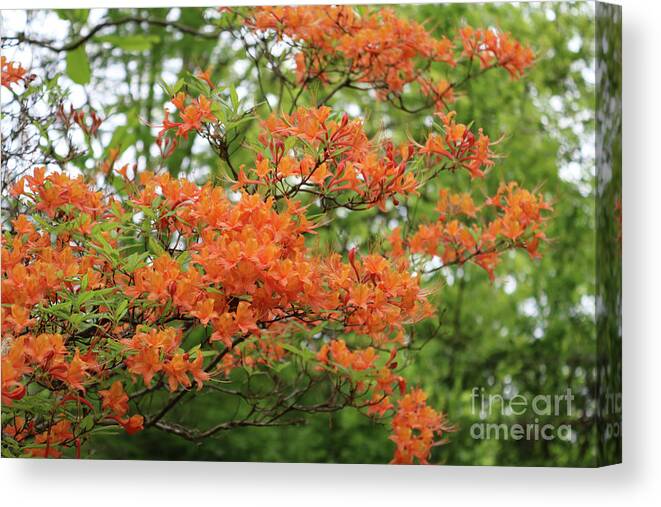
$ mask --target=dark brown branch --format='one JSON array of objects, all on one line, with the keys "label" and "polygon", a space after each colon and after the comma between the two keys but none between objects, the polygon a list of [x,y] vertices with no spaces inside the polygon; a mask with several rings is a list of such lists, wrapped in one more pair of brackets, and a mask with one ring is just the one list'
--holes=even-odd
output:
[{"label": "dark brown branch", "polygon": [[130,23],[146,23],[154,26],[167,27],[171,27],[183,33],[212,40],[217,39],[222,31],[210,32],[202,32],[177,22],[173,22],[151,18],[132,17],[128,17],[117,20],[103,22],[91,28],[87,34],[69,43],[58,46],[54,46],[52,41],[43,41],[27,37],[23,31],[16,36],[3,38],[7,40],[15,40],[20,43],[27,43],[39,46],[55,52],[61,52],[74,50],[87,42],[99,32],[107,28],[119,26]]},{"label": "dark brown branch", "polygon": [[224,422],[202,431],[195,429],[186,427],[178,424],[159,421],[154,424],[155,428],[181,437],[190,441],[198,441],[209,437],[221,431],[229,430],[239,427],[264,427],[285,426],[302,424],[306,421],[302,419],[294,419],[296,420],[278,421],[262,421],[240,420]]}]

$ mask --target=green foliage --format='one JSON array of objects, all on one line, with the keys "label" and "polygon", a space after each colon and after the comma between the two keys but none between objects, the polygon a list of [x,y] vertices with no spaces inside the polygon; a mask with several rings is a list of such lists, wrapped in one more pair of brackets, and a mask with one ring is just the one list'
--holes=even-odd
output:
[{"label": "green foliage", "polygon": [[73,82],[83,85],[89,83],[91,78],[91,69],[89,60],[84,46],[82,45],[77,48],[68,52],[66,59],[66,67],[67,73]]}]

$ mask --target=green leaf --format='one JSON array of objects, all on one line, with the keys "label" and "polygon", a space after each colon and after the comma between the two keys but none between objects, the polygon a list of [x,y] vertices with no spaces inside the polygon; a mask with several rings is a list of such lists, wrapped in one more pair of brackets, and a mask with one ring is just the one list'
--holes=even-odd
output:
[{"label": "green leaf", "polygon": [[[239,127],[241,125],[247,122],[252,121],[255,117],[252,115],[247,115],[242,117],[235,121],[229,122],[226,124],[226,128],[229,129],[235,129]],[[349,149],[348,147],[347,150]]]},{"label": "green leaf", "polygon": [[180,266],[187,266],[191,259],[191,255],[189,251],[183,251],[176,259]]},{"label": "green leaf", "polygon": [[91,76],[91,70],[89,60],[83,44],[77,48],[67,53],[66,58],[66,71],[71,80],[78,84],[84,85],[90,82]]},{"label": "green leaf", "polygon": [[288,351],[293,354],[298,356],[305,360],[312,360],[315,356],[315,354],[308,350],[299,348],[290,344],[285,343],[281,344],[282,348]]},{"label": "green leaf", "polygon": [[149,237],[148,241],[148,245],[149,249],[154,255],[159,256],[164,254],[165,250],[159,242],[154,238],[153,237]]},{"label": "green leaf", "polygon": [[230,86],[230,96],[233,108],[235,112],[238,111],[239,105],[239,100],[237,92],[235,87],[233,86],[234,85]]},{"label": "green leaf", "polygon": [[211,106],[211,110],[214,115],[221,123],[225,123],[227,117],[224,106],[217,102],[212,102]]},{"label": "green leaf", "polygon": [[93,414],[88,414],[88,415],[84,417],[80,424],[80,429],[85,432],[93,429],[95,425],[94,417]]},{"label": "green leaf", "polygon": [[57,14],[61,19],[73,22],[83,23],[87,21],[89,14],[89,9],[57,9]]},{"label": "green leaf", "polygon": [[128,52],[139,52],[149,50],[156,43],[160,42],[160,37],[152,34],[139,34],[137,35],[108,35],[96,37],[96,41],[109,43],[116,47]]},{"label": "green leaf", "polygon": [[186,83],[184,79],[180,78],[175,84],[171,91],[170,96],[172,96],[178,93],[183,87]]},{"label": "green leaf", "polygon": [[114,315],[114,319],[115,323],[119,323],[126,313],[128,309],[128,300],[122,300],[119,304],[115,310]]},{"label": "green leaf", "polygon": [[172,87],[169,86],[163,79],[159,77],[157,82],[164,92],[165,96],[172,97],[174,94]]},{"label": "green leaf", "polygon": [[211,93],[211,89],[206,82],[201,80],[195,76],[192,76],[186,83],[190,89],[199,93],[208,97]]}]

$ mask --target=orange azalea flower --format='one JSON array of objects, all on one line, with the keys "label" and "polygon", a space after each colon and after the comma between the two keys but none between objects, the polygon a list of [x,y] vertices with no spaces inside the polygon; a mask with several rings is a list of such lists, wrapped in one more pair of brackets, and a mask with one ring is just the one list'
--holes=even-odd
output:
[{"label": "orange azalea flower", "polygon": [[78,390],[85,391],[83,383],[88,375],[88,370],[92,368],[95,364],[86,362],[80,355],[80,351],[77,347],[75,350],[74,356],[68,366],[66,372],[62,379],[67,382],[70,386]]},{"label": "orange azalea flower", "polygon": [[317,360],[322,363],[327,364],[331,361],[341,366],[346,369],[351,369],[357,371],[362,371],[373,367],[373,364],[377,357],[375,349],[371,347],[354,351],[349,350],[344,340],[333,340],[328,344],[324,344],[316,356]]},{"label": "orange azalea flower", "polygon": [[3,351],[0,371],[1,375],[2,391],[2,402],[11,407],[12,401],[20,399],[26,394],[26,387],[20,382],[24,374],[28,373],[32,370],[26,361],[27,357],[24,337],[20,337],[13,340],[6,346],[7,340],[3,336]]},{"label": "orange azalea flower", "polygon": [[398,401],[398,409],[392,421],[392,434],[390,438],[396,445],[395,455],[391,463],[400,464],[412,464],[416,461],[421,464],[426,464],[431,448],[442,443],[441,437],[451,429],[445,422],[442,415],[427,406],[425,393],[419,389],[414,389]]},{"label": "orange azalea flower", "polygon": [[218,318],[218,313],[214,311],[215,301],[213,298],[208,298],[196,304],[196,309],[189,314],[199,319],[201,324],[206,325],[213,319]]},{"label": "orange azalea flower", "polygon": [[482,67],[501,66],[514,78],[519,78],[534,61],[534,53],[529,47],[523,46],[520,42],[513,40],[509,34],[500,31],[488,29],[474,29],[470,26],[466,26],[460,32],[460,37],[464,48],[463,54],[469,58],[478,57]]},{"label": "orange azalea flower", "polygon": [[203,354],[198,350],[195,360],[189,363],[189,371],[193,378],[197,384],[197,389],[199,390],[203,387],[203,383],[209,380],[210,374],[206,372],[203,368]]},{"label": "orange azalea flower", "polygon": [[163,370],[167,378],[170,391],[173,392],[177,390],[179,385],[180,384],[187,388],[191,386],[191,382],[187,374],[189,369],[189,365],[183,354],[179,353],[174,355],[171,359],[163,364]]},{"label": "orange azalea flower", "polygon": [[495,144],[479,129],[476,137],[466,125],[454,122],[456,114],[454,111],[447,114],[439,113],[438,115],[442,120],[445,136],[434,133],[430,134],[424,146],[420,146],[420,153],[425,154],[442,162],[447,161],[451,163],[451,169],[464,168],[469,172],[472,178],[480,178],[484,176],[485,169],[494,165],[494,156],[489,147]]},{"label": "orange azalea flower", "polygon": [[[326,193],[354,192],[366,207],[377,206],[385,210],[386,201],[391,198],[396,204],[398,196],[416,193],[417,181],[411,172],[407,170],[407,163],[414,152],[414,147],[408,144],[402,145],[397,149],[388,141],[381,144],[371,144],[365,134],[362,123],[357,120],[350,121],[346,114],[338,121],[332,117],[330,108],[323,106],[318,108],[299,108],[290,115],[286,114],[279,116],[272,115],[262,123],[263,129],[259,136],[260,142],[271,151],[271,164],[265,159],[259,158],[255,172],[258,179],[251,179],[241,169],[234,191],[249,184],[283,183],[291,174],[300,177],[302,181],[293,191],[306,187],[318,186]],[[284,154],[284,144],[294,139],[305,141],[308,145],[325,153],[324,159],[318,161],[308,155],[297,158]],[[273,177],[272,164],[278,168]]]},{"label": "orange azalea flower", "polygon": [[33,362],[45,368],[64,363],[64,359],[67,354],[67,350],[64,343],[64,337],[60,334],[41,334],[30,341],[27,348],[28,354]]},{"label": "orange azalea flower", "polygon": [[258,333],[259,329],[256,324],[256,320],[253,312],[250,307],[250,304],[242,300],[238,305],[234,317],[235,326],[243,333]]},{"label": "orange azalea flower", "polygon": [[27,82],[28,78],[26,75],[26,70],[19,63],[10,61],[4,56],[0,56],[0,84],[8,88],[13,84],[19,83],[20,81]]},{"label": "orange azalea flower", "polygon": [[260,31],[273,30],[281,37],[285,36],[301,44],[301,52],[295,56],[297,78],[301,83],[313,76],[323,81],[329,79],[322,70],[325,62],[332,59],[342,58],[346,61],[352,76],[358,82],[374,84],[385,84],[390,92],[401,92],[405,84],[415,81],[419,72],[416,66],[417,60],[423,58],[455,65],[451,42],[446,38],[434,39],[420,24],[398,18],[391,9],[377,9],[359,16],[351,6],[306,6],[302,7],[261,7],[253,9],[253,17],[247,21],[253,28]]},{"label": "orange azalea flower", "polygon": [[137,353],[128,357],[125,361],[129,372],[133,374],[142,376],[145,386],[150,386],[154,375],[163,369],[163,365],[161,361],[159,350],[155,348],[139,348]]},{"label": "orange azalea flower", "polygon": [[62,452],[54,447],[61,444],[73,438],[73,434],[71,430],[71,422],[67,420],[60,420],[46,431],[36,436],[35,443],[44,445],[42,447],[26,448],[27,453],[34,457],[57,458],[61,457]]},{"label": "orange azalea flower", "polygon": [[19,215],[16,219],[12,220],[12,224],[16,233],[22,235],[26,234],[28,235],[32,235],[36,232],[34,225],[30,221],[26,215]]},{"label": "orange azalea flower", "polygon": [[111,389],[98,391],[102,398],[102,408],[110,411],[115,415],[121,417],[128,411],[128,396],[125,392],[122,383],[118,380],[112,383]]},{"label": "orange azalea flower", "polygon": [[141,415],[134,415],[128,418],[122,419],[115,417],[115,419],[124,429],[129,435],[133,434],[144,429],[144,417]]},{"label": "orange azalea flower", "polygon": [[33,324],[35,320],[30,318],[30,310],[27,308],[17,304],[15,304],[10,307],[10,311],[8,315],[3,312],[3,316],[6,323],[12,325],[13,331],[17,334],[27,327]]},{"label": "orange azalea flower", "polygon": [[29,435],[30,429],[29,425],[25,424],[25,418],[18,416],[14,418],[14,421],[7,424],[2,427],[2,432],[19,442],[25,439]]},{"label": "orange azalea flower", "polygon": [[175,141],[166,154],[171,154],[176,144],[176,138],[188,139],[188,136],[191,131],[199,131],[205,123],[216,121],[215,115],[211,112],[211,101],[203,95],[190,99],[190,103],[187,105],[189,98],[184,92],[180,92],[170,100],[177,109],[181,122],[176,122],[169,119],[169,111],[165,111],[162,125],[156,140],[160,147],[163,145],[166,134],[171,131],[174,131]]},{"label": "orange azalea flower", "polygon": [[206,70],[202,71],[201,70],[196,73],[195,76],[200,79],[206,82],[212,90],[215,88],[215,84],[214,86],[212,79],[211,81],[211,68],[207,68]]}]

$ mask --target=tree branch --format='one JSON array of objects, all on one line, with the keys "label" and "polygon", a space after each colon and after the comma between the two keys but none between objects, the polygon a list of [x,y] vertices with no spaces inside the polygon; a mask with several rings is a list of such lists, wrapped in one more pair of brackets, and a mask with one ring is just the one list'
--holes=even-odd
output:
[{"label": "tree branch", "polygon": [[107,28],[119,26],[130,23],[145,23],[156,26],[165,27],[171,27],[183,33],[212,40],[218,38],[223,31],[209,32],[201,32],[191,27],[175,22],[150,18],[134,17],[128,17],[117,20],[103,22],[91,28],[87,34],[69,43],[58,46],[53,45],[53,41],[43,41],[30,38],[23,31],[15,36],[3,37],[7,40],[15,40],[21,43],[27,43],[39,46],[55,52],[62,52],[74,50],[87,42],[99,32]]}]

